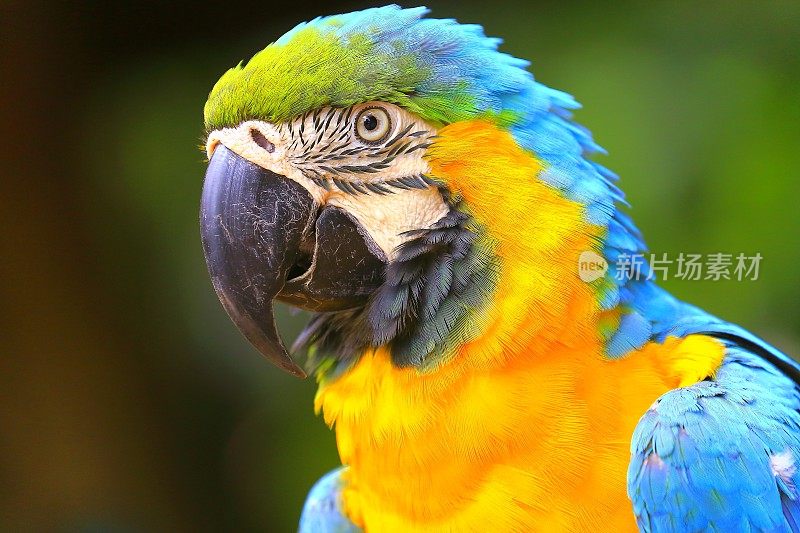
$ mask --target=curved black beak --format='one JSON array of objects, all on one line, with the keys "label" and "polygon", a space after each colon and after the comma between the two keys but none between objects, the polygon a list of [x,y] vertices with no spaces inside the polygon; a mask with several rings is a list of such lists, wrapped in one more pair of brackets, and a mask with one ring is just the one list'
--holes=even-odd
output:
[{"label": "curved black beak", "polygon": [[277,298],[297,306],[317,311],[335,311],[363,305],[370,294],[382,283],[386,259],[380,249],[355,220],[339,208],[328,206],[320,209],[306,189],[294,181],[256,165],[219,144],[209,162],[201,202],[201,238],[208,268],[214,288],[223,306],[237,327],[258,350],[277,366],[296,376],[305,377],[305,372],[289,356],[274,324],[273,300]]},{"label": "curved black beak", "polygon": [[310,224],[314,203],[309,193],[297,183],[257,166],[220,145],[216,149],[209,163],[201,201],[201,236],[207,264],[213,286],[223,306],[233,321],[253,345],[274,364],[295,375],[305,377],[304,371],[290,358],[275,327],[272,301],[283,287],[287,273],[294,263],[304,233]]}]

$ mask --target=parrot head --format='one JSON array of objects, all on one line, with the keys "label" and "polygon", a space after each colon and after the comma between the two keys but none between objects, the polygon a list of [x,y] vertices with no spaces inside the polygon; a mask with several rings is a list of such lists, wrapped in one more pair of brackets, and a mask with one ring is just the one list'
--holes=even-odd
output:
[{"label": "parrot head", "polygon": [[577,282],[577,257],[587,249],[608,258],[610,250],[640,246],[635,229],[614,207],[623,196],[612,183],[616,176],[584,156],[599,150],[585,130],[571,122],[569,110],[578,106],[570,96],[537,83],[526,69],[528,63],[498,51],[499,40],[486,37],[479,26],[426,18],[427,9],[389,6],[302,23],[244,63],[226,72],[212,89],[205,107],[208,165],[201,206],[202,241],[213,285],[228,314],[251,343],[275,364],[298,376],[306,373],[289,355],[275,327],[272,302],[279,300],[316,313],[297,341],[328,368],[344,367],[366,349],[387,347],[396,366],[434,369],[490,328],[496,333],[484,350],[489,358],[497,347],[513,343],[523,317],[539,315],[541,321],[525,329],[531,335],[577,291],[591,291],[599,310],[612,308],[619,292],[610,272],[590,284]]}]

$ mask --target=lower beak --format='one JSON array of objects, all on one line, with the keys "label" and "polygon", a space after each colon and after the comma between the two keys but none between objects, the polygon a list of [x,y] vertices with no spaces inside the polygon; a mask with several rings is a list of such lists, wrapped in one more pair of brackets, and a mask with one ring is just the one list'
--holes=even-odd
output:
[{"label": "lower beak", "polygon": [[352,308],[365,303],[368,296],[382,283],[386,259],[380,249],[353,218],[340,209],[330,206],[320,209],[306,189],[297,182],[258,166],[220,145],[216,148],[208,166],[201,202],[201,238],[208,268],[214,288],[223,306],[237,327],[260,352],[279,367],[299,377],[305,377],[305,372],[289,356],[275,326],[273,300],[278,298],[303,308],[319,311],[333,311]]}]

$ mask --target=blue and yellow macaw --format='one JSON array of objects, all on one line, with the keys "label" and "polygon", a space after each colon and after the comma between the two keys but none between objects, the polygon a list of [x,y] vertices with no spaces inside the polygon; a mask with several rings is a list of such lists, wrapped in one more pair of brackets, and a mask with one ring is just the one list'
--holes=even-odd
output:
[{"label": "blue and yellow macaw", "polygon": [[[310,493],[300,523],[300,531],[659,531],[798,531],[800,522],[796,467],[800,446],[800,368],[793,360],[749,332],[672,297],[647,277],[619,276],[618,258],[645,250],[640,233],[620,207],[624,200],[613,173],[589,158],[602,150],[570,116],[578,104],[568,95],[535,82],[524,61],[498,51],[499,40],[486,37],[479,26],[425,18],[426,10],[390,6],[319,19],[300,25],[220,78],[205,105],[208,165],[201,212],[203,244],[214,287],[233,321],[264,355],[294,375],[306,375],[287,353],[275,328],[272,305],[274,298],[315,312],[294,350],[306,349],[320,387],[314,404],[335,431],[343,467],[323,477]],[[597,275],[586,281],[577,267],[586,254],[599,259]]]}]

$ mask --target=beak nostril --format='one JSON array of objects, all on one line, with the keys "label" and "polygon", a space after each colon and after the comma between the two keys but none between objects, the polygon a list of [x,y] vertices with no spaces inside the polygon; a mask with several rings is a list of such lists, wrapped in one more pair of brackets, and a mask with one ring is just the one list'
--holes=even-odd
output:
[{"label": "beak nostril", "polygon": [[265,150],[269,153],[273,153],[275,149],[275,145],[268,140],[258,129],[252,128],[250,132],[251,137],[256,144]]}]

